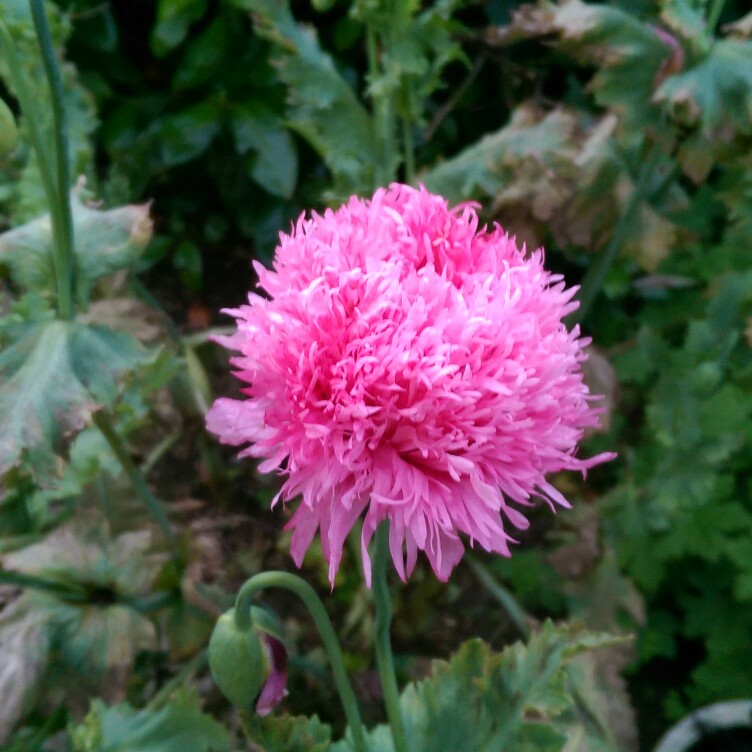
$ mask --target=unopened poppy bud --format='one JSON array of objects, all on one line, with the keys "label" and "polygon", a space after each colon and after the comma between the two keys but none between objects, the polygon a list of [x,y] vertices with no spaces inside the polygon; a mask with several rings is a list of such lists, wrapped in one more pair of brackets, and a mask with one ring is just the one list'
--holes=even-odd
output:
[{"label": "unopened poppy bud", "polygon": [[278,629],[269,615],[261,609],[253,607],[251,611],[252,622],[250,628],[244,631],[238,628],[235,619],[235,609],[229,610],[219,618],[212,635],[209,646],[209,664],[215,682],[226,697],[234,704],[243,709],[250,709],[255,703],[258,714],[267,714],[285,695],[287,660],[286,649],[278,636]]},{"label": "unopened poppy bud", "polygon": [[0,98],[0,157],[5,155],[12,151],[16,144],[18,135],[14,115],[6,103]]}]

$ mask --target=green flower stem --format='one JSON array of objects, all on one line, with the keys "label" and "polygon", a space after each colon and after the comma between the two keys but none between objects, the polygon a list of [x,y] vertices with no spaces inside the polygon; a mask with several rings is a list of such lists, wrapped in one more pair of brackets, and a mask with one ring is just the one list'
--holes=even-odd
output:
[{"label": "green flower stem", "polygon": [[99,412],[93,414],[93,422],[105,438],[127,476],[147,509],[159,526],[165,537],[175,549],[177,545],[176,537],[171,524],[161,504],[151,491],[143,475],[130,456],[122,441],[106,416]]},{"label": "green flower stem", "polygon": [[54,238],[54,261],[56,277],[58,302],[58,312],[61,319],[70,320],[73,316],[74,244],[72,215],[69,194],[71,186],[68,147],[68,134],[67,121],[64,105],[64,94],[62,80],[50,32],[43,0],[29,0],[45,71],[49,86],[54,120],[54,133],[56,160],[56,201],[50,202],[51,208],[55,206],[58,210],[51,215],[58,220],[53,222]]},{"label": "green flower stem", "polygon": [[389,561],[388,523],[382,523],[375,532],[375,548],[373,558],[373,575],[372,592],[376,612],[375,631],[375,645],[377,661],[387,713],[394,744],[395,752],[409,752],[400,705],[399,692],[394,666],[390,635],[392,612],[391,598],[387,581]]},{"label": "green flower stem", "polygon": [[707,20],[707,26],[710,33],[714,32],[719,21],[727,0],[713,0],[713,2],[708,13]]},{"label": "green flower stem", "polygon": [[[394,109],[391,96],[380,94],[376,96],[372,96],[376,136],[383,155],[383,163],[377,167],[376,186],[389,184],[395,177],[393,172],[395,136]],[[366,23],[366,46],[368,66],[368,75],[370,83],[378,80],[381,74],[379,62],[377,35],[371,23]]]},{"label": "green flower stem", "polygon": [[652,176],[659,153],[658,149],[654,147],[651,155],[644,159],[634,188],[630,196],[627,204],[619,220],[609,243],[594,265],[590,267],[583,279],[579,296],[580,307],[568,317],[568,321],[574,323],[581,322],[586,316],[600,292],[606,277],[633,224],[637,210],[646,197],[647,186]]},{"label": "green flower stem", "polygon": [[364,729],[355,695],[344,667],[342,652],[332,624],[320,599],[313,588],[299,576],[281,571],[271,571],[258,574],[247,580],[238,593],[235,608],[235,620],[238,630],[247,631],[251,626],[251,608],[253,597],[258,591],[273,587],[285,589],[297,595],[303,602],[311,614],[332,667],[335,682],[352,735],[355,748],[360,752],[368,752]]}]

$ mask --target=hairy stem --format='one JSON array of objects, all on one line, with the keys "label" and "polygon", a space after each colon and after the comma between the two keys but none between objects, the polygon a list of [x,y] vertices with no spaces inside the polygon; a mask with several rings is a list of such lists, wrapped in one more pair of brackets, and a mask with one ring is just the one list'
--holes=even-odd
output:
[{"label": "hairy stem", "polygon": [[298,596],[307,608],[312,617],[332,667],[335,682],[351,732],[355,748],[360,752],[368,752],[365,734],[356,698],[345,669],[342,653],[334,628],[319,597],[311,586],[297,575],[280,571],[270,571],[253,576],[243,585],[238,594],[235,607],[235,619],[237,628],[241,631],[247,631],[251,626],[251,607],[254,596],[258,591],[272,587],[285,589]]},{"label": "hairy stem", "polygon": [[378,668],[389,722],[394,743],[395,752],[408,752],[408,748],[400,704],[398,686],[394,666],[390,634],[392,615],[392,603],[387,581],[389,561],[388,522],[380,525],[375,534],[375,549],[373,559],[373,599],[376,613],[375,632],[375,645]]},{"label": "hairy stem", "polygon": [[56,186],[53,192],[55,199],[49,203],[53,220],[54,244],[54,261],[57,291],[58,313],[61,319],[70,320],[73,316],[74,248],[73,225],[69,193],[71,186],[68,147],[68,135],[67,120],[64,105],[64,94],[62,80],[50,32],[43,0],[29,0],[43,63],[50,91],[54,123],[54,133],[56,168]]}]

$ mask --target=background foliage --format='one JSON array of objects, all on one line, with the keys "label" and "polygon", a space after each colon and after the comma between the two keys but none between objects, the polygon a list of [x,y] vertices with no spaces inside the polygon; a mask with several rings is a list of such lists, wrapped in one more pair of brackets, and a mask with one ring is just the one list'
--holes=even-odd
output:
[{"label": "background foliage", "polygon": [[[420,181],[453,201],[478,200],[488,221],[497,221],[531,246],[545,245],[548,265],[583,287],[574,320],[595,340],[588,375],[594,390],[606,394],[605,432],[588,438],[587,452],[617,448],[620,460],[593,473],[586,486],[572,476],[553,479],[577,501],[574,511],[552,519],[544,509],[511,560],[472,558],[446,589],[422,569],[398,597],[395,629],[402,676],[417,749],[435,749],[426,733],[451,733],[425,715],[482,680],[504,708],[515,691],[526,698],[505,727],[510,749],[636,749],[636,727],[647,750],[669,723],[703,703],[752,695],[748,654],[752,622],[752,186],[752,20],[741,0],[583,3],[347,0],[168,0],[113,3],[67,0],[47,6],[63,66],[73,169],[86,178],[73,195],[79,316],[72,323],[56,320],[48,206],[23,115],[18,146],[0,159],[0,305],[0,588],[0,741],[10,750],[178,750],[190,738],[207,750],[235,749],[243,733],[207,678],[204,652],[215,617],[228,606],[241,578],[264,567],[289,567],[281,519],[266,510],[274,487],[203,437],[202,415],[214,393],[231,393],[223,356],[206,343],[213,328],[227,325],[217,309],[238,303],[253,283],[249,260],[271,257],[277,233],[306,207],[321,207],[399,176]],[[285,618],[293,665],[287,710],[318,713],[325,721],[247,719],[245,733],[264,749],[342,749],[342,722],[320,649],[297,607],[269,596],[267,605]],[[330,599],[369,722],[382,720],[367,653],[372,627],[366,593],[353,556]],[[33,95],[50,112],[26,0],[0,0],[0,18],[9,28]],[[594,630],[633,631],[637,642],[570,659],[599,641],[568,628],[535,630],[528,647],[492,654],[480,643],[459,644],[478,633],[499,650],[547,617],[579,620]],[[167,503],[169,520],[147,515],[132,483],[141,472]],[[19,116],[14,79],[1,55],[2,97]],[[526,664],[549,666],[545,687],[522,686]],[[314,552],[305,574],[325,587],[325,569]],[[426,661],[460,649],[430,680]],[[390,749],[382,727],[374,729],[375,750]],[[484,751],[499,731],[489,717]]]}]

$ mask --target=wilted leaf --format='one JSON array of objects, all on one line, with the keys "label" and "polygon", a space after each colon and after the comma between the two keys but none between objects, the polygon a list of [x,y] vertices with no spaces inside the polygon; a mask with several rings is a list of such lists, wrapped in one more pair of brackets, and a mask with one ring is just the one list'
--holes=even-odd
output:
[{"label": "wilted leaf", "polygon": [[65,676],[76,675],[81,684],[97,687],[100,695],[114,700],[121,699],[136,656],[140,651],[156,648],[156,635],[153,623],[130,605],[132,601],[149,594],[164,564],[165,555],[155,550],[153,536],[149,529],[111,537],[106,519],[88,509],[86,514],[75,518],[40,541],[1,558],[3,569],[36,577],[59,588],[59,594],[30,590],[23,596],[27,610],[46,625],[47,635],[55,649],[50,658]]},{"label": "wilted leaf", "polygon": [[32,708],[46,667],[50,643],[49,614],[31,608],[27,598],[21,597],[4,609],[0,615],[0,706],[0,744],[7,742],[15,724]]},{"label": "wilted leaf", "polygon": [[[152,227],[148,205],[132,205],[110,210],[99,210],[83,204],[79,189],[71,193],[76,264],[77,297],[86,302],[92,286],[98,278],[134,266],[151,237]],[[50,215],[46,214],[0,235],[0,264],[8,267],[15,282],[27,291],[50,292],[54,289],[53,240]]]},{"label": "wilted leaf", "polygon": [[[621,213],[625,211],[635,187],[625,172],[625,165],[614,137],[616,119],[612,115],[596,120],[581,112],[563,106],[544,113],[533,103],[524,103],[513,112],[510,122],[500,130],[422,175],[421,180],[428,188],[447,197],[451,201],[478,200],[488,206],[508,232],[520,235],[523,241],[534,243],[550,232],[560,247],[577,246],[592,250],[602,249],[611,237]],[[631,224],[624,246],[625,252],[637,258],[646,269],[652,270],[667,253],[677,236],[677,227],[644,202],[638,207],[642,221]]]},{"label": "wilted leaf", "polygon": [[236,6],[252,11],[258,33],[270,41],[274,48],[274,60],[281,78],[288,88],[287,125],[304,137],[318,153],[332,173],[335,181],[335,190],[343,194],[369,191],[375,187],[377,167],[381,159],[376,144],[372,120],[368,112],[359,102],[353,90],[337,71],[331,56],[322,50],[313,30],[304,28],[295,21],[288,3],[275,0],[232,0]]},{"label": "wilted leaf", "polygon": [[165,556],[154,550],[154,542],[151,530],[147,529],[111,537],[104,517],[88,509],[86,514],[75,518],[51,533],[41,541],[2,557],[3,566],[7,569],[41,577],[62,584],[81,583],[127,598],[137,597],[149,591],[159,573]]},{"label": "wilted leaf", "polygon": [[78,320],[84,324],[94,324],[104,326],[110,329],[128,333],[143,343],[152,343],[165,333],[165,319],[164,314],[139,299],[130,297],[108,297],[92,303],[85,314],[80,315]]},{"label": "wilted leaf", "polygon": [[132,337],[100,327],[83,325],[75,322],[50,321],[10,326],[0,330],[12,342],[0,354],[0,475],[19,463],[24,452],[29,452],[29,469],[40,479],[50,476],[54,454],[61,440],[78,432],[87,425],[93,412],[105,405],[111,405],[119,394],[120,384],[134,369],[151,361],[155,355],[148,352]]},{"label": "wilted leaf", "polygon": [[72,730],[71,734],[74,752],[189,752],[229,752],[232,748],[231,736],[223,726],[201,711],[196,695],[186,689],[176,693],[162,708],[137,710],[124,703],[108,708],[99,700],[94,701],[91,711],[82,724]]},{"label": "wilted leaf", "polygon": [[661,121],[659,108],[652,102],[652,96],[661,68],[674,51],[654,28],[621,9],[603,4],[589,4],[576,0],[556,4],[545,2],[524,6],[514,11],[511,25],[491,31],[488,38],[491,43],[507,45],[522,39],[556,36],[556,44],[563,50],[587,65],[596,65],[598,69],[590,83],[597,103],[614,110],[618,114],[620,133],[626,139],[641,139],[647,128],[658,138],[666,138],[668,134]]}]

